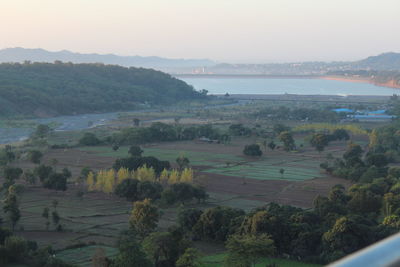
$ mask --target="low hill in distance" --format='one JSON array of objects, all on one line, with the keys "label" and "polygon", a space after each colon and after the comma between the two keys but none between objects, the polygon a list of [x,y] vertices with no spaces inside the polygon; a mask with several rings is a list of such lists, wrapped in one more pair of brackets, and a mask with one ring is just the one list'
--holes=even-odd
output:
[{"label": "low hill in distance", "polygon": [[118,65],[128,67],[136,67],[151,68],[164,71],[172,70],[170,71],[178,70],[181,68],[189,68],[215,65],[215,62],[207,59],[173,59],[154,56],[149,57],[135,56],[122,56],[111,54],[97,54],[93,53],[89,54],[80,53],[76,53],[65,50],[54,52],[41,49],[35,49],[21,48],[8,48],[0,50],[0,63],[7,63],[16,62],[23,63],[24,61],[41,62],[53,63],[55,61],[59,61],[77,63],[100,63]]},{"label": "low hill in distance", "polygon": [[157,105],[167,105],[182,101],[204,98],[204,96],[182,81],[162,72],[149,69],[137,68],[127,68],[113,65],[93,64],[78,64],[55,62],[57,63],[27,63],[23,64],[15,63],[10,64],[6,63],[0,64],[0,117],[21,116],[27,116],[46,117],[51,116],[131,110],[140,107],[144,104]]}]

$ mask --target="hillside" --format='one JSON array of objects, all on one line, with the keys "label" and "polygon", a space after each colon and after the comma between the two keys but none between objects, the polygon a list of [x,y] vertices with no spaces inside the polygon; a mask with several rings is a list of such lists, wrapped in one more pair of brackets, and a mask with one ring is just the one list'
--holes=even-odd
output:
[{"label": "hillside", "polygon": [[122,56],[111,54],[97,54],[93,53],[89,54],[77,53],[71,52],[66,50],[54,52],[40,49],[14,48],[0,49],[0,63],[4,63],[17,62],[21,63],[25,61],[52,63],[57,60],[65,62],[80,63],[98,63],[111,64],[129,67],[139,67],[159,69],[178,68],[185,68],[215,65],[213,61],[205,59],[172,59],[153,56],[149,57],[135,56]]},{"label": "hillside", "polygon": [[400,53],[388,52],[390,53],[384,53],[376,56],[372,56],[365,59],[353,63],[353,68],[358,69],[362,69],[383,70],[400,70]]},{"label": "hillside", "polygon": [[98,64],[76,64],[59,62],[54,64],[46,63],[22,64],[16,63],[10,64],[4,63],[0,65],[0,116],[49,116],[129,110],[140,107],[144,103],[159,105],[172,104],[180,101],[204,97],[184,82],[162,72],[140,68],[127,68],[118,66]]}]

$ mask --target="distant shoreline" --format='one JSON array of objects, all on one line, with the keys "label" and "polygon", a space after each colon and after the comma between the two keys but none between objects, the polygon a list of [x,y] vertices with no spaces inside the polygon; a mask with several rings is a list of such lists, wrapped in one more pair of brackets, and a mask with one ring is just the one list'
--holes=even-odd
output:
[{"label": "distant shoreline", "polygon": [[400,89],[400,84],[397,84],[394,80],[390,80],[384,83],[376,82],[370,78],[364,77],[355,77],[353,76],[349,77],[345,76],[325,75],[279,75],[257,74],[170,74],[177,78],[216,78],[227,79],[232,78],[232,79],[236,78],[238,79],[242,78],[269,79],[319,79],[340,81],[347,82],[362,83],[366,83],[378,86],[392,88],[396,89]]}]

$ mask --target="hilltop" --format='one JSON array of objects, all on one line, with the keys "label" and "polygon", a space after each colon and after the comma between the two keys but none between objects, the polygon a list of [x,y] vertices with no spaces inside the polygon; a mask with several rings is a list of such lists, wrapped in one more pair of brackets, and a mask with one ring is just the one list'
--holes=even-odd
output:
[{"label": "hilltop", "polygon": [[137,67],[152,68],[162,70],[181,68],[189,68],[203,66],[210,66],[216,64],[212,61],[207,59],[173,59],[154,56],[147,57],[137,56],[122,56],[111,54],[101,54],[89,53],[91,54],[76,53],[66,50],[54,52],[41,49],[31,49],[16,47],[18,48],[8,48],[0,50],[0,63],[4,63],[17,62],[21,63],[25,61],[52,63],[57,60],[65,62],[80,63],[98,63],[111,64],[129,67]]},{"label": "hilltop", "polygon": [[0,116],[50,116],[117,111],[130,110],[140,107],[144,104],[153,105],[167,105],[182,101],[205,97],[184,82],[162,72],[149,69],[137,68],[127,68],[113,65],[95,64],[78,64],[55,62],[57,63],[14,63],[10,64],[6,63],[0,64]]}]

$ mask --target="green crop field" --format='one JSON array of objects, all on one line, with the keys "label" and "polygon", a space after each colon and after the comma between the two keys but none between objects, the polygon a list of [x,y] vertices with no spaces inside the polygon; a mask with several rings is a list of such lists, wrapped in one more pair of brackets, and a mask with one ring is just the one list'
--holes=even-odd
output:
[{"label": "green crop field", "polygon": [[[175,162],[176,158],[181,155],[188,157],[192,166],[209,166],[204,172],[223,175],[248,178],[263,180],[278,180],[301,181],[311,179],[318,177],[325,177],[320,172],[319,164],[322,159],[318,160],[311,157],[299,157],[299,155],[291,153],[280,154],[272,156],[268,155],[257,161],[251,160],[235,155],[206,152],[184,151],[180,150],[151,148],[144,148],[144,156],[154,156],[162,160],[167,160],[171,162]],[[128,147],[121,147],[118,151],[114,151],[109,147],[85,147],[81,150],[95,152],[100,156],[117,157],[124,157],[128,156]],[[280,175],[280,169],[284,169],[284,174]]]},{"label": "green crop field", "polygon": [[[275,258],[263,258],[260,263],[256,264],[256,267],[263,267],[267,265],[268,264],[275,264],[276,267],[316,267],[321,266],[323,265],[305,263],[297,261]],[[221,267],[223,266],[223,262],[226,255],[226,254],[221,253],[223,254],[217,254],[209,256],[203,257],[202,261],[204,262],[204,267]]]},{"label": "green crop field", "polygon": [[[219,166],[205,170],[205,172],[239,177],[250,178],[262,180],[280,180],[301,181],[318,177],[323,177],[319,170],[319,163],[311,160],[297,161],[290,161],[290,158],[285,162],[266,159],[258,161],[234,166]],[[280,169],[284,169],[284,173],[280,174]]]}]

